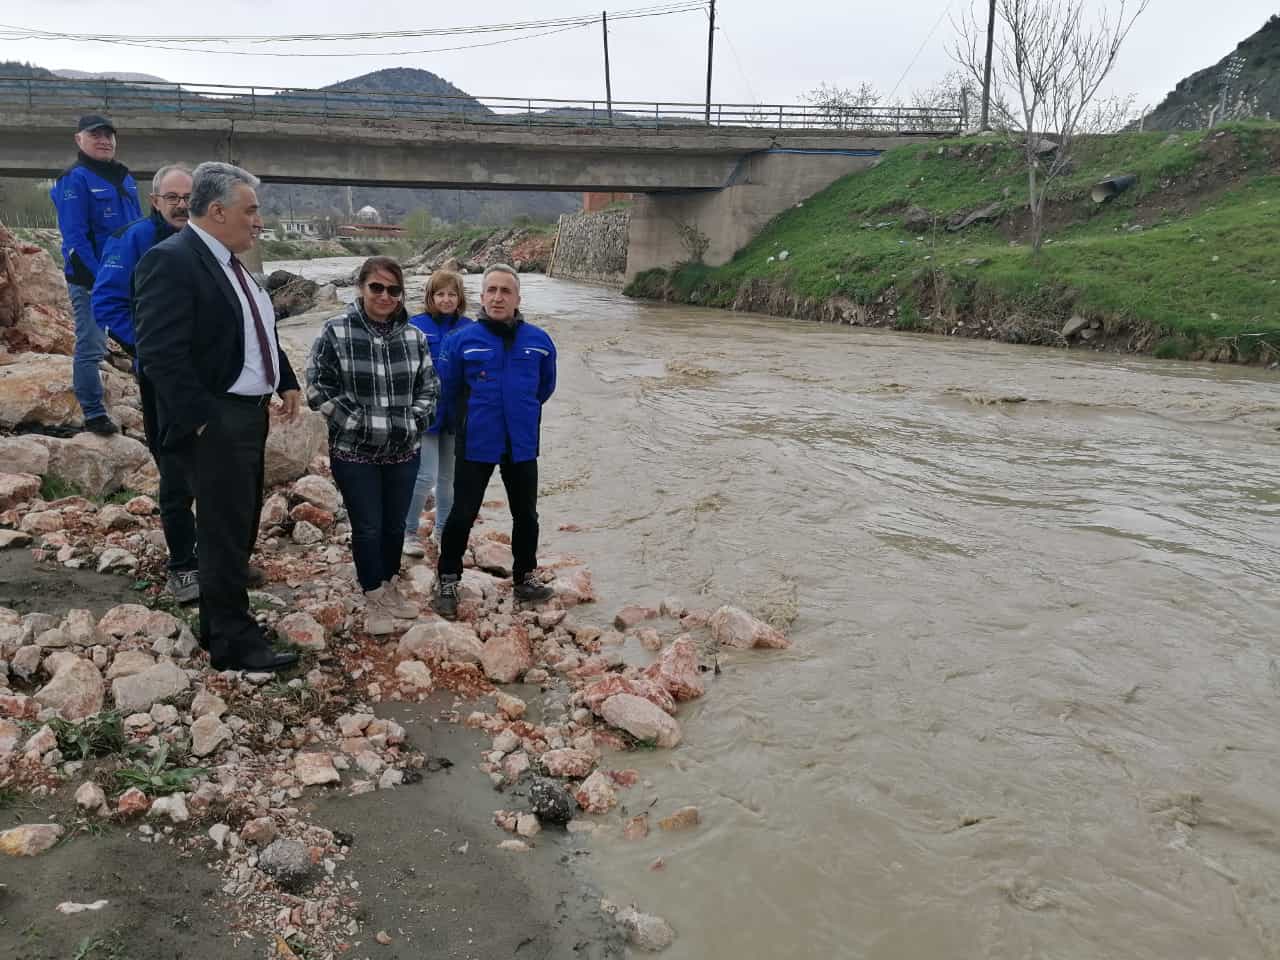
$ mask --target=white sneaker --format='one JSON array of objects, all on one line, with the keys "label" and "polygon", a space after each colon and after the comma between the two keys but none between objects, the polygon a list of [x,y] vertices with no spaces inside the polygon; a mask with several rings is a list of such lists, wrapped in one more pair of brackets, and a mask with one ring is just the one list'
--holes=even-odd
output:
[{"label": "white sneaker", "polygon": [[415,558],[421,558],[425,557],[425,549],[420,538],[417,534],[407,534],[404,541],[402,552],[404,556]]},{"label": "white sneaker", "polygon": [[380,589],[383,591],[382,608],[392,616],[398,619],[417,619],[421,613],[417,604],[405,596],[400,578],[398,576],[384,583]]}]

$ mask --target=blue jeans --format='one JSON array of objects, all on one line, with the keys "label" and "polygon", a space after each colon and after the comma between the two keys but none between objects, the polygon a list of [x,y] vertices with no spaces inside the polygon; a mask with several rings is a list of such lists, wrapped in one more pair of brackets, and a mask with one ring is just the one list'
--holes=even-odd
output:
[{"label": "blue jeans", "polygon": [[358,579],[363,590],[373,590],[399,573],[405,532],[404,519],[419,467],[419,457],[400,464],[361,464],[331,458],[331,471],[345,503],[351,528],[353,558]]},{"label": "blue jeans", "polygon": [[434,527],[438,539],[442,532],[452,506],[455,468],[455,435],[442,430],[439,434],[424,435],[421,446],[420,464],[405,524],[405,534],[412,536],[417,534],[421,515],[427,498],[434,488],[436,511]]},{"label": "blue jeans", "polygon": [[94,320],[91,303],[91,289],[68,281],[68,290],[75,319],[75,343],[73,363],[73,389],[85,420],[108,415],[104,402],[104,391],[99,366],[106,354],[106,334]]}]

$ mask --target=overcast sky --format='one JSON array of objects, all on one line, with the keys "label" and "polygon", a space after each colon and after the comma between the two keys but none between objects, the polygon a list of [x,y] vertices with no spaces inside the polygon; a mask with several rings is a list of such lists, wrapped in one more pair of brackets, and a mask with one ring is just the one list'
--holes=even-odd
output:
[{"label": "overcast sky", "polygon": [[[946,53],[954,31],[945,12],[956,13],[971,0],[872,0],[718,0],[714,99],[720,102],[792,103],[821,82],[851,87],[868,80],[885,94],[897,87],[899,97],[930,86],[954,66]],[[129,70],[187,82],[317,86],[390,66],[428,68],[471,94],[483,96],[531,96],[577,99],[604,98],[600,29],[595,27],[483,49],[390,56],[384,51],[433,49],[486,40],[493,37],[402,39],[363,45],[349,42],[289,46],[310,53],[379,50],[375,55],[348,58],[233,56],[62,41],[0,40],[0,59],[26,60],[51,69]],[[604,0],[548,0],[544,4],[499,0],[478,4],[427,4],[417,0],[375,0],[363,3],[327,0],[224,0],[215,6],[151,0],[47,0],[25,3],[4,3],[0,24],[81,33],[127,34],[274,34],[386,30],[517,21],[596,12]],[[1183,76],[1218,61],[1280,9],[1279,0],[1153,0],[1131,35],[1112,79],[1112,92],[1137,95],[1139,104],[1156,104]],[[614,99],[702,101],[705,87],[707,19],[702,11],[610,25]],[[649,6],[656,0],[624,0],[615,9]],[[1115,10],[1117,0],[1094,0]]]}]

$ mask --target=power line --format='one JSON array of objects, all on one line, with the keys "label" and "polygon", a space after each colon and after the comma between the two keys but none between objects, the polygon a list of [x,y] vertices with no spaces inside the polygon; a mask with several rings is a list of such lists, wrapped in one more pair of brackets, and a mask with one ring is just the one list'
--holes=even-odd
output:
[{"label": "power line", "polygon": [[905,70],[886,99],[891,101],[904,80],[916,64],[924,50],[933,37],[949,10],[952,0],[948,0],[938,18]]},{"label": "power line", "polygon": [[[459,51],[501,45],[558,34],[582,28],[593,24],[578,24],[521,36],[448,47],[408,50],[355,52],[289,52],[226,50],[214,50],[141,41],[113,40],[95,40],[105,44],[172,52],[215,55],[229,55],[249,57],[302,58],[347,58],[404,56]],[[96,42],[93,37],[84,42]]]},{"label": "power line", "polygon": [[752,102],[758,102],[754,90],[737,54],[734,46],[726,30],[723,25],[718,28],[729,48],[736,65],[741,78],[748,91]]},{"label": "power line", "polygon": [[[323,42],[396,39],[516,31],[574,26],[597,22],[595,13],[538,20],[454,27],[439,27],[392,31],[314,34],[254,35],[187,35],[89,34],[54,31],[4,24],[0,24],[0,39],[32,39],[115,42],[173,43],[235,43]],[[705,6],[703,0],[673,0],[667,3],[628,9],[609,15],[615,20],[661,16],[701,9]]]}]

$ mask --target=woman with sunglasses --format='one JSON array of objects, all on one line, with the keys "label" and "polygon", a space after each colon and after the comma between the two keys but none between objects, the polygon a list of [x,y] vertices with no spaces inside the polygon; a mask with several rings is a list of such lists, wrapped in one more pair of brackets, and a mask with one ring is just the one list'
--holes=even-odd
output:
[{"label": "woman with sunglasses", "polygon": [[307,372],[308,405],[324,414],[328,421],[331,468],[349,514],[354,564],[365,599],[365,629],[376,636],[394,632],[396,619],[416,619],[420,610],[403,593],[399,574],[407,511],[418,471],[420,440],[434,415],[438,393],[438,381],[424,335],[410,323],[403,303],[404,283],[402,268],[393,258],[369,257],[357,275],[358,296],[345,314],[327,321],[310,354]]}]

